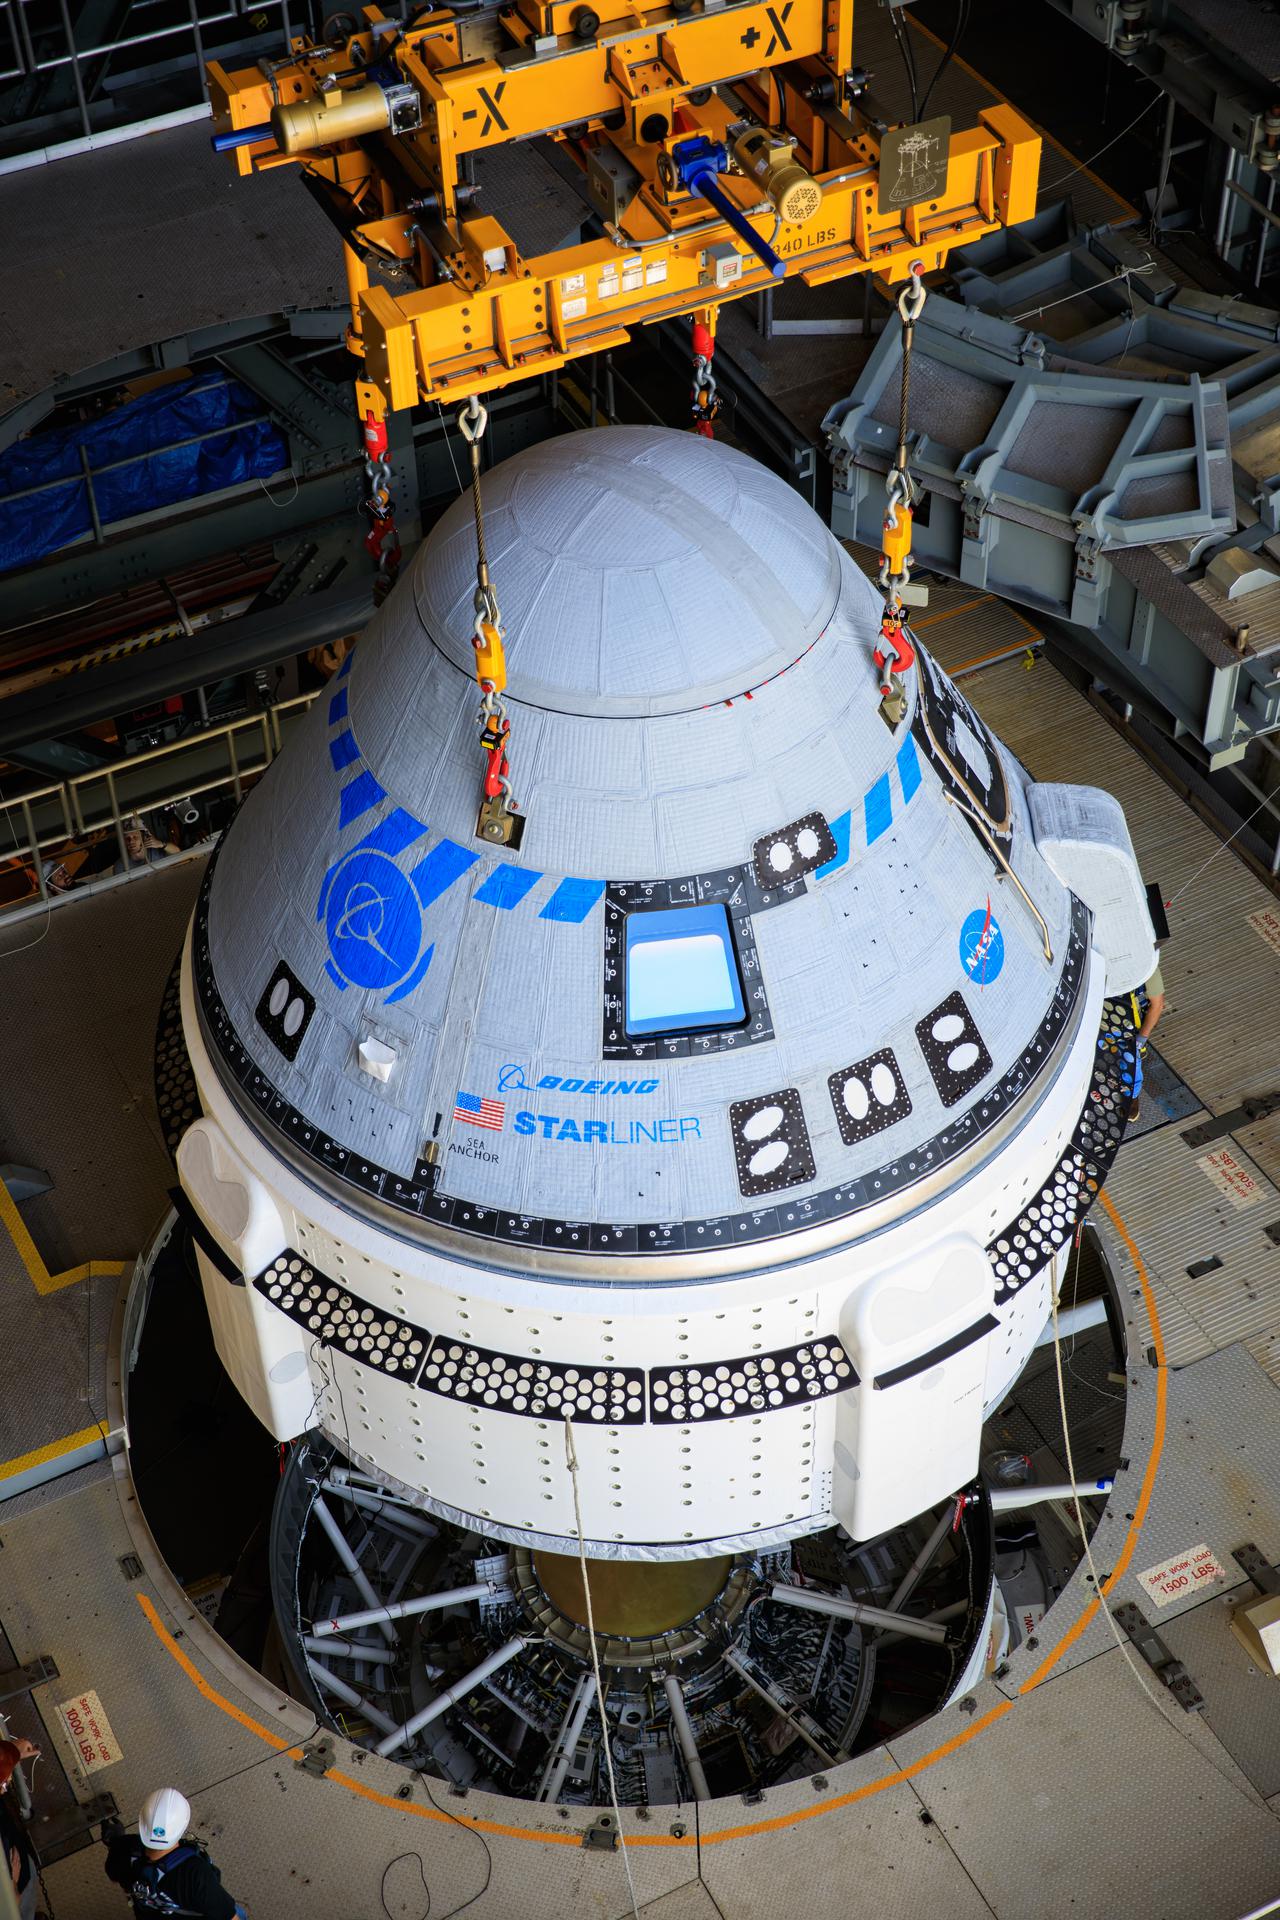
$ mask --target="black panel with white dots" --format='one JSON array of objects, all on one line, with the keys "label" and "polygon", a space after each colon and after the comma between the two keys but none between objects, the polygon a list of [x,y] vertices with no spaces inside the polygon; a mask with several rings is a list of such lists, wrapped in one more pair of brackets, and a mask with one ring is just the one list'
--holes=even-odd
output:
[{"label": "black panel with white dots", "polygon": [[432,1333],[359,1299],[290,1249],[273,1262],[253,1284],[269,1301],[324,1345],[421,1390],[463,1403],[540,1419],[565,1417],[611,1425],[642,1424],[645,1419],[645,1375],[642,1369],[614,1366],[573,1365],[505,1354]]},{"label": "black panel with white dots", "polygon": [[730,1105],[730,1120],[739,1186],[745,1198],[771,1193],[815,1178],[816,1168],[799,1093],[793,1087]]},{"label": "black panel with white dots", "polygon": [[357,1298],[291,1250],[280,1256],[254,1282],[254,1286],[274,1305],[323,1344],[389,1376],[413,1383],[430,1346],[430,1334]]},{"label": "black panel with white dots", "polygon": [[886,1048],[832,1074],[827,1083],[843,1141],[847,1145],[853,1145],[881,1131],[910,1114],[912,1103],[893,1050]]},{"label": "black panel with white dots", "polygon": [[157,1022],[154,1059],[155,1097],[167,1151],[174,1156],[187,1127],[201,1114],[200,1102],[182,1027],[181,1004],[181,958],[179,954],[169,975]]},{"label": "black panel with white dots", "polygon": [[1067,1242],[1096,1199],[1122,1141],[1131,1085],[1131,1071],[1122,1052],[1108,1045],[1108,1026],[1115,1023],[1115,1004],[1108,1001],[1097,1060],[1085,1105],[1067,1148],[1043,1187],[985,1248],[994,1273],[996,1302],[1010,1297],[1038,1275]]},{"label": "black panel with white dots", "polygon": [[949,1108],[978,1086],[992,1069],[992,1058],[961,994],[957,990],[916,1024],[915,1031],[943,1106]]},{"label": "black panel with white dots", "polygon": [[506,1355],[442,1337],[436,1340],[419,1382],[420,1388],[468,1404],[540,1419],[565,1419],[613,1426],[645,1423],[643,1370],[610,1366],[574,1366]]},{"label": "black panel with white dots", "polygon": [[809,873],[837,858],[838,848],[829,825],[820,813],[815,812],[756,841],[753,847],[753,860],[757,881],[762,888],[771,889]]},{"label": "black panel with white dots", "polygon": [[254,1013],[259,1026],[280,1052],[291,1061],[295,1058],[316,1007],[315,999],[282,961],[272,975]]},{"label": "black panel with white dots", "polygon": [[734,1360],[651,1370],[649,1375],[652,1424],[684,1424],[778,1411],[858,1386],[858,1375],[838,1342],[826,1339]]}]

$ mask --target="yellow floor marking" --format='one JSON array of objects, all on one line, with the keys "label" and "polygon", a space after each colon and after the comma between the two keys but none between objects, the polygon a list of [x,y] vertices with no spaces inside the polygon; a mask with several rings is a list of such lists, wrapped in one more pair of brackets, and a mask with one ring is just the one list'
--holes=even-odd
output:
[{"label": "yellow floor marking", "polygon": [[957,605],[909,622],[912,631],[930,626],[960,615],[982,605],[993,601],[994,596],[986,593]]},{"label": "yellow floor marking", "polygon": [[50,1273],[33,1242],[16,1204],[4,1183],[0,1180],[0,1224],[10,1237],[36,1291],[42,1295],[50,1294],[87,1278],[118,1276],[124,1269],[125,1263],[118,1261],[90,1261],[56,1274]]},{"label": "yellow floor marking", "polygon": [[106,1423],[98,1422],[88,1428],[54,1441],[15,1458],[0,1463],[0,1484],[46,1462],[78,1450],[108,1435]]},{"label": "yellow floor marking", "polygon": [[[1002,1699],[966,1728],[904,1767],[893,1770],[852,1791],[779,1816],[698,1835],[627,1835],[628,1847],[702,1848],[787,1828],[851,1805],[909,1780],[966,1745],[1015,1708],[1016,1699]],[[1150,1319],[1157,1362],[1156,1411],[1152,1447],[1132,1520],[1104,1591],[1113,1587],[1131,1561],[1151,1498],[1166,1431],[1167,1375],[1164,1346],[1155,1300],[1144,1264],[1115,1207],[1105,1193],[1099,1196],[1136,1268]],[[539,1831],[424,1806],[381,1793],[346,1774],[332,1771],[323,1778],[361,1798],[397,1812],[432,1821],[461,1824],[489,1833],[540,1844],[581,1846],[581,1835],[572,1831]],[[140,1591],[135,1595],[157,1639],[179,1664],[203,1697],[270,1745],[298,1760],[302,1753],[214,1690],[164,1625],[152,1600]],[[1018,1691],[1020,1698],[1041,1684],[1096,1614],[1100,1602],[1094,1598]]]}]

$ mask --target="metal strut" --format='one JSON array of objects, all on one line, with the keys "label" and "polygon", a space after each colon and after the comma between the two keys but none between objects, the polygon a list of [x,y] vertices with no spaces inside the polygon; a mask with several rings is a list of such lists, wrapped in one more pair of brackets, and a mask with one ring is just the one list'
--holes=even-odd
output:
[{"label": "metal strut", "polygon": [[886,477],[887,502],[883,526],[883,545],[878,581],[884,595],[880,640],[873,657],[880,676],[881,714],[890,726],[897,726],[907,709],[902,677],[915,663],[915,651],[906,630],[905,604],[927,604],[927,590],[910,586],[913,485],[907,467],[910,372],[915,327],[926,300],[921,261],[911,263],[909,279],[898,296],[898,309],[903,328],[901,384],[896,458]]},{"label": "metal strut", "polygon": [[488,568],[481,487],[481,443],[488,424],[488,410],[474,393],[458,415],[458,427],[470,450],[472,499],[475,523],[477,562],[473,643],[481,698],[479,712],[480,744],[486,758],[482,798],[475,832],[480,839],[519,848],[525,819],[515,809],[509,775],[510,720],[500,696],[506,684],[506,663],[499,609]]}]

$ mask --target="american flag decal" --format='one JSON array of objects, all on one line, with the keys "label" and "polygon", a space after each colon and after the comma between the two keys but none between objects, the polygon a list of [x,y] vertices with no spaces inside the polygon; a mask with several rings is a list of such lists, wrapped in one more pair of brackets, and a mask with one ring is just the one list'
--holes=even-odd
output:
[{"label": "american flag decal", "polygon": [[459,1090],[457,1094],[453,1115],[454,1121],[485,1129],[499,1131],[503,1128],[505,1116],[505,1102]]}]

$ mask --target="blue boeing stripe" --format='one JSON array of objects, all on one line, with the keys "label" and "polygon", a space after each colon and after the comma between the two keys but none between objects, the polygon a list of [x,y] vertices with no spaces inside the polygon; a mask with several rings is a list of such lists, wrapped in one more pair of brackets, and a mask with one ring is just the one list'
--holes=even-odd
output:
[{"label": "blue boeing stripe", "polygon": [[[393,858],[429,831],[428,826],[397,806],[348,851],[370,851],[382,853]],[[349,855],[344,854],[329,867],[322,881],[317,908],[317,919],[323,919],[326,911],[329,891],[334,877],[343,861]]]},{"label": "blue boeing stripe", "polygon": [[564,923],[579,924],[586,919],[605,892],[605,882],[570,877],[562,880],[541,909],[539,918]]},{"label": "blue boeing stripe", "polygon": [[921,784],[922,776],[914,737],[908,732],[905,736],[896,756],[903,794],[904,802],[909,803]]},{"label": "blue boeing stripe", "polygon": [[499,863],[489,875],[473,897],[475,901],[498,909],[509,910],[514,908],[538,882],[543,877],[540,872],[519,867],[509,863]]},{"label": "blue boeing stripe", "polygon": [[344,686],[331,696],[328,712],[329,724],[334,724],[338,721],[347,717],[348,709],[348,688]]},{"label": "blue boeing stripe", "polygon": [[822,879],[839,870],[849,861],[851,830],[851,811],[847,810],[828,824],[837,849],[835,856],[814,870],[814,879]]},{"label": "blue boeing stripe", "polygon": [[348,728],[329,742],[330,755],[334,769],[339,771],[359,758],[359,749],[353,734]]},{"label": "blue boeing stripe", "polygon": [[441,840],[408,875],[418,894],[424,911],[478,860],[478,855],[448,840]]},{"label": "blue boeing stripe", "polygon": [[396,807],[360,840],[352,850],[373,850],[394,857],[429,831],[428,826],[407,813],[404,809]]},{"label": "blue boeing stripe", "polygon": [[890,829],[892,822],[892,805],[889,776],[886,772],[864,796],[864,813],[867,844],[872,845],[877,838]]},{"label": "blue boeing stripe", "polygon": [[363,770],[340,790],[340,826],[346,826],[386,797],[385,791],[370,772]]},{"label": "blue boeing stripe", "polygon": [[345,678],[349,673],[353,662],[354,654],[354,648],[348,652],[335,677],[340,680]]}]

